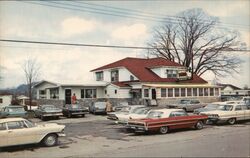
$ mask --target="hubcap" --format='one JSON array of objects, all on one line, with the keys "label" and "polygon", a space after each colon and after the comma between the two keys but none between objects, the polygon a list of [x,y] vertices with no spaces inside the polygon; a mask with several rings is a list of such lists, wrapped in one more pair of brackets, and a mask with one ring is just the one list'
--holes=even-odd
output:
[{"label": "hubcap", "polygon": [[167,127],[161,127],[160,129],[161,133],[167,133],[167,129],[168,131]]},{"label": "hubcap", "polygon": [[46,140],[46,144],[50,146],[54,145],[56,141],[55,137],[53,136],[49,136]]},{"label": "hubcap", "polygon": [[197,123],[197,128],[200,129],[203,127],[202,123],[200,122]]},{"label": "hubcap", "polygon": [[230,124],[234,124],[235,123],[235,119],[230,119],[229,122]]}]

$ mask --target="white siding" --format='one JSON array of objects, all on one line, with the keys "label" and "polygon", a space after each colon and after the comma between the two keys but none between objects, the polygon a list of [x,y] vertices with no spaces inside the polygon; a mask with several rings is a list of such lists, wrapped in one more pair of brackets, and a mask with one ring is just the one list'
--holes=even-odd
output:
[{"label": "white siding", "polygon": [[13,95],[2,95],[4,96],[0,96],[0,98],[2,101],[2,103],[0,103],[0,108],[6,106],[7,106],[11,104],[12,96]]},{"label": "white siding", "polygon": [[130,81],[130,76],[132,75],[134,78],[134,80],[138,80],[139,79],[135,76],[129,71],[125,68],[120,68],[119,71],[119,81],[122,81],[120,82],[125,81]]},{"label": "white siding", "polygon": [[[38,100],[39,98],[39,90],[44,90],[48,88],[53,87],[56,85],[48,82],[45,82],[39,85],[40,86],[35,87],[36,91],[36,96]],[[49,100],[49,94],[47,94],[47,92],[50,92],[48,91],[47,90],[45,95],[47,100],[48,98]]]},{"label": "white siding", "polygon": [[[131,96],[129,92],[130,92],[130,89],[124,88],[120,88],[116,86],[110,84],[110,86],[109,84],[106,88],[106,92],[108,92],[104,95],[105,97],[106,98],[131,98]],[[114,92],[117,91],[117,93]]]}]

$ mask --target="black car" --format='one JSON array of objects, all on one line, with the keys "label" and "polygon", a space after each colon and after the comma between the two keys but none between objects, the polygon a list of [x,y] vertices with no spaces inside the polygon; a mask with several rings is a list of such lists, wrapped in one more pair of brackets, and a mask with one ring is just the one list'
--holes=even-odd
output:
[{"label": "black car", "polygon": [[73,116],[74,115],[80,115],[84,117],[85,115],[85,114],[89,113],[89,111],[88,107],[81,106],[80,104],[67,104],[63,106],[63,110],[62,113],[63,111],[63,116],[69,117],[69,118]]}]

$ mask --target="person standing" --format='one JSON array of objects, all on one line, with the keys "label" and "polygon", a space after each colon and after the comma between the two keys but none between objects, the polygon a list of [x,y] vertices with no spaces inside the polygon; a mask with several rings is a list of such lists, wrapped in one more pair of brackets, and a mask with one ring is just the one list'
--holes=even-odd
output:
[{"label": "person standing", "polygon": [[113,111],[112,106],[112,105],[108,99],[106,102],[106,112],[112,112]]},{"label": "person standing", "polygon": [[76,101],[77,99],[75,94],[75,92],[71,98],[71,102],[72,104],[76,104]]}]

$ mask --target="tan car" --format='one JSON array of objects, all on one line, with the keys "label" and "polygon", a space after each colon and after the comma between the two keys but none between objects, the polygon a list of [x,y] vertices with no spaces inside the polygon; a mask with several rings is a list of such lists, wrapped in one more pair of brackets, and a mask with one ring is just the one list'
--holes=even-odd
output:
[{"label": "tan car", "polygon": [[41,143],[46,146],[53,146],[57,144],[58,142],[58,137],[61,136],[65,136],[64,131],[65,125],[59,125],[55,123],[37,125],[23,118],[7,118],[5,119],[0,119],[0,136],[1,140],[0,143],[0,147],[4,147],[11,146],[28,144]]},{"label": "tan car", "polygon": [[204,112],[199,113],[202,115],[206,115],[208,116],[208,120],[214,123],[224,122],[228,122],[230,124],[235,124],[236,121],[245,120],[250,120],[250,109],[248,109],[246,105],[242,103],[234,103],[230,104],[226,103],[228,104],[220,105],[216,110]]}]

